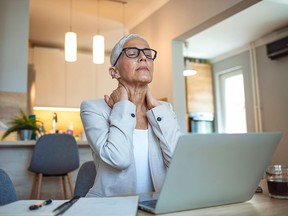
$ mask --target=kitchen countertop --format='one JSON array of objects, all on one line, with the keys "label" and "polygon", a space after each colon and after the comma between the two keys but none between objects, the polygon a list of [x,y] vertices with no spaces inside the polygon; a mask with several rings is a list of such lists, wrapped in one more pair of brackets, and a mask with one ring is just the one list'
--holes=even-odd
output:
[{"label": "kitchen countertop", "polygon": [[[18,140],[12,141],[7,141],[3,140],[5,141],[0,141],[0,148],[3,147],[34,147],[36,143],[36,141],[35,140],[23,141]],[[84,147],[89,146],[88,141],[80,140],[78,141],[77,142],[78,146],[80,147]]]}]

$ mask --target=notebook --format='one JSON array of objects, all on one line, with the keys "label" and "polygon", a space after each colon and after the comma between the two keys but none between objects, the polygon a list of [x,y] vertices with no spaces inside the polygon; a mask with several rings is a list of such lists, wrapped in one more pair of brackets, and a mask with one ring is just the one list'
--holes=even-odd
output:
[{"label": "notebook", "polygon": [[262,133],[228,134],[185,134],[180,136],[169,168],[163,185],[160,194],[145,195],[141,195],[138,204],[138,208],[155,214],[159,214],[187,210],[216,206],[247,201],[252,198],[265,171],[280,140],[282,135],[280,132],[264,132]]}]

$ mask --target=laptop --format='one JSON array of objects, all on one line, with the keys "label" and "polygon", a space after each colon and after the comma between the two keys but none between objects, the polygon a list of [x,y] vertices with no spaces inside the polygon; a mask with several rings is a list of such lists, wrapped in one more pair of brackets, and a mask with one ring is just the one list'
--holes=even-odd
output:
[{"label": "laptop", "polygon": [[262,133],[228,134],[184,134],[180,136],[162,188],[159,194],[149,194],[141,195],[138,204],[138,208],[151,213],[158,214],[181,211],[209,207],[248,201],[252,198],[262,178],[282,135],[280,132],[264,132]]}]

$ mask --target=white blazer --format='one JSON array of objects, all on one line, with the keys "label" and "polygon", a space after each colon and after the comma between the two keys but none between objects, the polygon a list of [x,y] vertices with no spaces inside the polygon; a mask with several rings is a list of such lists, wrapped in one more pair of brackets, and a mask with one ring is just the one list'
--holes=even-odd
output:
[{"label": "white blazer", "polygon": [[[127,100],[120,101],[114,105],[112,109],[107,105],[104,99],[91,100],[83,101],[80,108],[80,113],[87,139],[91,148],[96,167],[97,173],[94,185],[88,192],[87,197],[102,196],[132,195],[136,193],[136,171],[133,150],[133,132],[136,126],[136,105]],[[161,188],[173,153],[180,133],[176,116],[172,109],[172,105],[166,102],[161,102],[161,105],[147,111],[148,124],[149,158],[149,163],[153,186],[155,191],[159,192]]]}]

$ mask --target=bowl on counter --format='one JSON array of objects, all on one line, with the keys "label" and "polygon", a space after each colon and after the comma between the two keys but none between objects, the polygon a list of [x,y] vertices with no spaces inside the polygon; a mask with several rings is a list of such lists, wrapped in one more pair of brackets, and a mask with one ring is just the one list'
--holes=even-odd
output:
[{"label": "bowl on counter", "polygon": [[282,199],[288,199],[288,166],[282,165],[272,165],[268,167],[266,171],[266,176],[268,188],[269,196],[273,198]]}]

